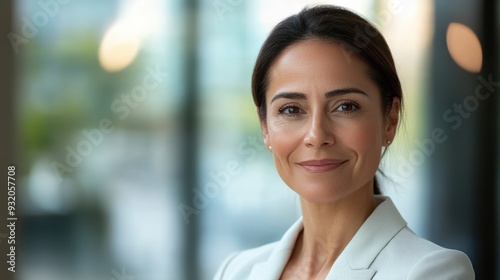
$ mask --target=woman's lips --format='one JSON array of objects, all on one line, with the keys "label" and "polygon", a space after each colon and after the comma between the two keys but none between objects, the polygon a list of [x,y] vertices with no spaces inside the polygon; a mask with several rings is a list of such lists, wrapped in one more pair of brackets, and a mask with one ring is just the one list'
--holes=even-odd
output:
[{"label": "woman's lips", "polygon": [[334,170],[347,161],[347,160],[324,159],[323,159],[319,160],[311,160],[300,162],[297,164],[299,165],[307,171],[310,172],[315,173],[319,173],[328,172]]}]

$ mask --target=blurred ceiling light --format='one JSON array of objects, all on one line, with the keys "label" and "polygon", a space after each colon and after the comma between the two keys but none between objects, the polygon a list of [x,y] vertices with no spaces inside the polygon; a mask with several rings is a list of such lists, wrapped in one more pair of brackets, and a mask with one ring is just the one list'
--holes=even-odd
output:
[{"label": "blurred ceiling light", "polygon": [[450,23],[447,30],[446,40],[448,49],[452,58],[459,66],[468,71],[473,73],[477,73],[481,71],[483,57],[481,45],[479,40],[475,33],[468,27],[459,23]]},{"label": "blurred ceiling light", "polygon": [[99,50],[99,60],[101,65],[106,71],[115,72],[122,70],[132,63],[136,58],[145,37],[158,30],[162,20],[161,15],[161,3],[157,0],[144,0],[140,1],[130,1],[117,21],[107,30],[101,42]]},{"label": "blurred ceiling light", "polygon": [[106,33],[101,43],[99,51],[99,61],[104,69],[110,72],[114,72],[119,71],[125,68],[134,61],[140,48],[141,40],[139,37],[127,32],[126,24],[120,23],[115,23]]}]

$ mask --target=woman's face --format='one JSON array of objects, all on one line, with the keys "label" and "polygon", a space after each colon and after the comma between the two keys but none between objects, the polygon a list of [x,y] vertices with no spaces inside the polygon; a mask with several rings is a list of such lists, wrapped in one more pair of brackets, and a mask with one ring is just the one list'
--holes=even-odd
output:
[{"label": "woman's face", "polygon": [[386,145],[387,140],[393,140],[398,120],[399,100],[394,98],[392,109],[388,116],[384,117],[381,107],[381,96],[378,88],[368,75],[366,65],[355,56],[351,56],[339,44],[318,40],[307,40],[288,47],[277,59],[269,71],[269,84],[266,92],[267,112],[266,120],[262,125],[265,144],[271,149],[278,172],[285,183],[303,198],[311,202],[322,203],[332,202],[348,195],[362,188],[372,189],[374,175],[379,165],[382,146]]}]

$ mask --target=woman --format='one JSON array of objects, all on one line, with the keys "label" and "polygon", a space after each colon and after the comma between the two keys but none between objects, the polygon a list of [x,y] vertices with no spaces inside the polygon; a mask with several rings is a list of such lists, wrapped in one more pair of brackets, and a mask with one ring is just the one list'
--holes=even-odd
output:
[{"label": "woman", "polygon": [[383,153],[394,139],[402,106],[402,91],[390,50],[381,34],[363,18],[347,10],[333,6],[314,6],[286,19],[275,27],[265,42],[258,56],[253,75],[252,90],[260,121],[265,144],[273,155],[277,171],[286,184],[299,195],[303,215],[278,242],[231,255],[224,262],[217,273],[215,279],[414,279],[474,279],[473,268],[467,256],[461,252],[443,248],[417,236],[408,228],[390,198],[376,195],[378,189],[375,175]]}]

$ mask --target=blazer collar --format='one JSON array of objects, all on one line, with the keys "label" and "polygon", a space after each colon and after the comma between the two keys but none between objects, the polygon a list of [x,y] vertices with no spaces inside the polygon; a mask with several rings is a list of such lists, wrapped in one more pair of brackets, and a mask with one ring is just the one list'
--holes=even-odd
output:
[{"label": "blazer collar", "polygon": [[[372,279],[376,272],[375,270],[370,268],[372,263],[380,252],[398,232],[406,226],[406,222],[401,216],[390,198],[381,196],[375,196],[379,205],[363,224],[338,258],[332,267],[326,279],[328,280],[341,279],[352,279],[367,280]],[[284,235],[280,241],[276,244],[267,261],[256,264],[252,270],[249,279],[254,280],[270,280],[279,279],[284,268],[293,250],[297,237],[303,228],[302,218],[301,216]]]},{"label": "blazer collar", "polygon": [[371,264],[382,250],[398,232],[402,230],[407,224],[400,214],[390,198],[381,196],[375,197],[379,205],[363,224],[346,247],[332,267],[326,279],[328,280],[339,279],[372,279],[376,272],[375,270],[370,268]]},{"label": "blazer collar", "polygon": [[287,263],[295,245],[296,240],[303,228],[302,216],[287,230],[287,231],[282,238],[276,245],[270,255],[268,259],[264,262],[258,263],[254,266],[248,279],[251,280],[270,280],[279,279]]}]

